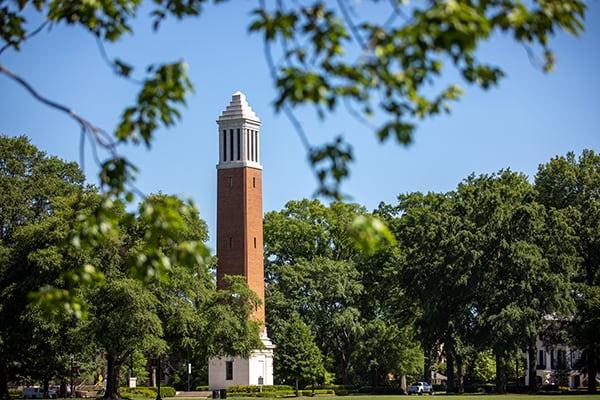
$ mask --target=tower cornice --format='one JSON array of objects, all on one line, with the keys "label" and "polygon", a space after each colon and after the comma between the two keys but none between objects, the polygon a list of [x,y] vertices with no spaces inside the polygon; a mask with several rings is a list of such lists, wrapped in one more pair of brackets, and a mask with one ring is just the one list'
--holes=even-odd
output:
[{"label": "tower cornice", "polygon": [[261,123],[259,118],[249,105],[244,94],[238,91],[232,95],[232,98],[229,104],[217,120],[219,136],[219,161],[216,169],[227,169],[245,167],[250,167],[258,169],[262,169],[260,162],[260,127]]},{"label": "tower cornice", "polygon": [[248,103],[245,95],[240,91],[236,91],[232,96],[232,100],[226,108],[216,122],[220,124],[223,122],[233,120],[235,121],[240,120],[244,120],[255,123],[260,125],[260,119],[252,109]]}]

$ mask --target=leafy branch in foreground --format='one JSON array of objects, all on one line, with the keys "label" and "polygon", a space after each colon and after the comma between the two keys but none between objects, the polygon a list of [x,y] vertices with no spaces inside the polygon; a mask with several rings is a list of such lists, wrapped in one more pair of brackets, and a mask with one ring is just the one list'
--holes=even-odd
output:
[{"label": "leafy branch in foreground", "polygon": [[[342,198],[340,186],[349,175],[353,155],[351,146],[340,136],[331,143],[312,145],[292,112],[297,106],[312,105],[321,119],[343,104],[351,116],[372,127],[371,118],[384,121],[374,128],[375,135],[383,142],[393,136],[402,146],[411,143],[418,121],[450,111],[450,104],[463,94],[455,83],[442,87],[442,74],[450,68],[458,70],[464,81],[485,89],[497,85],[504,74],[501,68],[478,59],[477,49],[496,32],[504,32],[525,48],[529,57],[533,59],[537,51],[543,54],[543,71],[552,70],[554,56],[549,45],[551,37],[558,29],[576,36],[582,31],[586,8],[584,0],[537,0],[525,4],[515,0],[454,0],[409,4],[403,1],[371,2],[373,7],[388,8],[389,17],[383,22],[360,18],[352,3],[347,0],[326,3],[319,1],[285,3],[279,0],[270,8],[264,0],[260,0],[248,30],[262,34],[265,46],[265,54],[278,94],[274,104],[276,111],[284,111],[300,137],[319,185],[317,194],[336,199]],[[51,100],[37,91],[24,77],[0,63],[0,73],[15,81],[40,102],[71,117],[80,126],[80,161],[83,167],[86,139],[90,142],[95,161],[101,166],[100,179],[106,194],[93,219],[88,221],[79,243],[93,245],[118,229],[112,214],[137,195],[144,196],[134,185],[136,167],[118,153],[118,145],[125,142],[151,144],[155,133],[161,127],[170,128],[178,119],[187,94],[194,90],[183,62],[150,65],[146,70],[147,76],[142,80],[130,77],[134,67],[121,59],[108,59],[102,42],[116,42],[133,31],[131,22],[138,14],[143,0],[122,0],[95,2],[66,2],[58,0],[0,2],[0,37],[5,43],[0,49],[0,54],[9,49],[18,51],[25,42],[45,29],[58,24],[76,25],[98,40],[101,55],[117,75],[141,86],[134,104],[124,109],[114,134],[110,134],[64,105]],[[153,27],[156,31],[167,17],[181,18],[198,16],[208,0],[157,0],[149,4]],[[373,221],[366,227],[362,221],[355,221],[354,229],[361,248],[372,249],[375,242],[388,241],[385,225]],[[169,269],[165,258],[148,248],[136,262],[136,269],[160,276]],[[182,247],[185,260],[200,260],[205,252],[204,246],[190,244]],[[42,24],[29,31],[25,9],[31,3],[42,20]],[[163,204],[151,218],[168,221],[172,204]],[[108,158],[101,162],[99,149],[107,154]],[[278,44],[276,61],[271,48]],[[176,229],[167,221],[165,230]]]},{"label": "leafy branch in foreground", "polygon": [[[100,181],[105,191],[104,197],[91,215],[83,214],[79,232],[71,241],[75,248],[94,247],[116,236],[118,231],[119,217],[125,208],[125,204],[134,200],[135,196],[145,197],[134,185],[136,166],[118,153],[118,144],[129,141],[137,143],[141,140],[149,146],[153,134],[162,123],[165,127],[171,126],[180,115],[177,107],[185,103],[185,95],[192,87],[183,62],[149,67],[147,71],[153,74],[143,82],[136,104],[126,109],[116,134],[119,142],[115,142],[108,133],[67,107],[48,99],[40,94],[27,81],[0,64],[0,71],[28,90],[38,100],[50,107],[65,113],[79,124],[81,131],[81,142],[80,163],[84,164],[83,151],[86,138],[92,143],[94,158],[101,164]],[[140,212],[140,217],[145,219],[152,226],[145,246],[140,248],[137,257],[131,258],[132,266],[138,273],[138,278],[144,281],[165,277],[173,260],[184,261],[190,263],[203,262],[209,251],[203,243],[179,241],[177,236],[187,215],[197,211],[191,203],[174,204],[172,199],[153,200],[145,203]],[[53,309],[62,309],[81,317],[80,301],[71,290],[47,285],[35,295],[35,299]],[[90,264],[85,264],[78,270],[63,278],[75,287],[103,281],[103,276]],[[172,256],[164,255],[155,245],[166,237],[174,249]],[[98,146],[110,156],[103,162],[99,161]],[[132,219],[133,213],[126,213]]]},{"label": "leafy branch in foreground", "polygon": [[[321,119],[344,103],[352,116],[363,122],[375,116],[384,121],[373,130],[382,143],[393,136],[399,144],[406,145],[412,142],[417,122],[451,110],[450,103],[462,97],[462,89],[452,83],[443,88],[442,74],[450,68],[457,69],[465,82],[486,89],[497,85],[504,74],[500,67],[486,63],[478,58],[477,51],[480,45],[491,38],[494,31],[510,34],[516,43],[524,46],[531,58],[535,58],[534,48],[543,54],[543,71],[551,71],[555,57],[549,46],[550,38],[559,29],[575,36],[581,34],[586,6],[582,0],[542,0],[525,3],[510,0],[474,1],[460,0],[411,3],[395,0],[389,0],[389,16],[384,23],[356,17],[359,13],[348,0],[327,3],[319,1],[286,5],[281,0],[269,9],[265,0],[261,0],[248,30],[262,34],[266,56],[278,94],[274,104],[276,111],[285,111],[289,118],[295,106],[312,105]],[[319,193],[340,198],[339,186],[347,172],[338,180],[337,165],[344,165],[352,155],[342,150],[345,146],[339,139],[322,147],[340,149],[327,152],[333,159],[328,167],[319,168],[325,158],[312,156],[311,146],[305,144],[320,182]],[[323,178],[323,170],[335,177],[330,187]],[[270,49],[279,44],[277,53]],[[301,137],[297,124],[293,124]]]}]

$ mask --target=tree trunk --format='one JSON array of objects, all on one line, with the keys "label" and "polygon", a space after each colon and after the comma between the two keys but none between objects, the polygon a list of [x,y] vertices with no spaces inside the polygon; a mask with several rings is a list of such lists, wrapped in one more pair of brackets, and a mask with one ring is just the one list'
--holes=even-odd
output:
[{"label": "tree trunk", "polygon": [[295,396],[298,397],[299,397],[299,381],[298,377],[296,377],[295,382]]},{"label": "tree trunk", "polygon": [[432,367],[431,355],[432,351],[428,348],[427,347],[424,351],[424,375],[423,380],[429,384],[431,383],[431,365]]},{"label": "tree trunk", "polygon": [[505,361],[503,357],[499,354],[495,354],[496,362],[496,393],[502,394],[506,393],[506,368],[504,363]]},{"label": "tree trunk", "polygon": [[6,400],[10,398],[8,390],[8,368],[5,361],[2,356],[1,358],[0,356],[0,399]]},{"label": "tree trunk", "polygon": [[587,352],[586,357],[586,367],[588,386],[588,393],[596,393],[597,391],[596,377],[598,371],[598,367],[596,363],[595,344],[592,344]]},{"label": "tree trunk", "polygon": [[515,377],[514,375],[515,381],[515,386],[517,387],[521,386],[519,384],[519,359],[518,354],[515,360]]},{"label": "tree trunk", "polygon": [[401,374],[400,379],[400,386],[404,393],[408,392],[407,391],[407,387],[406,374]]},{"label": "tree trunk", "polygon": [[342,360],[342,366],[341,364],[342,370],[342,380],[344,385],[348,385],[351,383],[350,380],[349,373],[351,361],[350,363],[350,356],[343,355]]},{"label": "tree trunk", "polygon": [[528,384],[529,392],[534,393],[538,390],[537,384],[536,365],[537,364],[536,353],[537,348],[536,348],[535,344],[530,344],[528,350],[528,374],[529,380]]},{"label": "tree trunk", "polygon": [[106,390],[103,398],[106,399],[116,400],[120,399],[119,388],[119,375],[121,366],[119,362],[116,354],[109,352],[107,355],[107,373]]},{"label": "tree trunk", "polygon": [[456,367],[457,385],[457,389],[458,393],[464,393],[464,368],[463,357],[458,355],[456,357]]},{"label": "tree trunk", "polygon": [[454,366],[454,351],[452,341],[448,340],[446,344],[445,350],[446,356],[446,363],[447,369],[446,367],[447,383],[447,393],[455,393],[456,391],[455,381]]},{"label": "tree trunk", "polygon": [[43,379],[43,394],[44,398],[49,398],[49,378],[45,377]]}]

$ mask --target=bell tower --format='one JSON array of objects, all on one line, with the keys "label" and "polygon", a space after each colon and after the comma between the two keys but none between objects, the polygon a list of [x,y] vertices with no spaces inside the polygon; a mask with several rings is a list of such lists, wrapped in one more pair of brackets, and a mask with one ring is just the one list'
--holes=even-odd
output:
[{"label": "bell tower", "polygon": [[265,326],[264,297],[264,278],[262,204],[262,167],[260,163],[260,120],[247,102],[244,94],[239,91],[233,94],[232,100],[218,119],[219,153],[217,168],[217,288],[224,288],[224,275],[239,275],[244,277],[250,289],[254,291],[262,303],[253,313],[252,318],[261,324],[261,339],[265,348],[260,350],[253,351],[249,359],[243,359],[239,357],[223,357],[209,359],[209,386],[211,390],[222,389],[232,385],[273,385],[273,352],[275,347],[268,338]]},{"label": "bell tower", "polygon": [[[259,160],[259,142],[260,120],[249,106],[243,93],[238,91],[232,96],[232,100],[217,121],[218,125],[220,149],[217,170],[217,281],[218,287],[223,287],[223,275],[242,275],[251,289],[257,294],[264,305],[263,230],[262,223],[262,167]],[[264,326],[265,318],[263,304],[254,312],[254,318]]]}]

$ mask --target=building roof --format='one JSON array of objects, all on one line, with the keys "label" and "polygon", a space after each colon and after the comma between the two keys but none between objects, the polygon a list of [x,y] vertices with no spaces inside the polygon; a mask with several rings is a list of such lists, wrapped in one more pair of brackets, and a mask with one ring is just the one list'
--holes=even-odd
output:
[{"label": "building roof", "polygon": [[217,121],[219,123],[231,120],[247,119],[255,122],[260,124],[260,119],[255,113],[249,105],[244,94],[240,91],[236,91],[232,96],[232,99],[230,103],[223,112]]},{"label": "building roof", "polygon": [[436,371],[432,371],[431,374],[431,378],[437,380],[447,380],[447,377],[444,375]]}]

